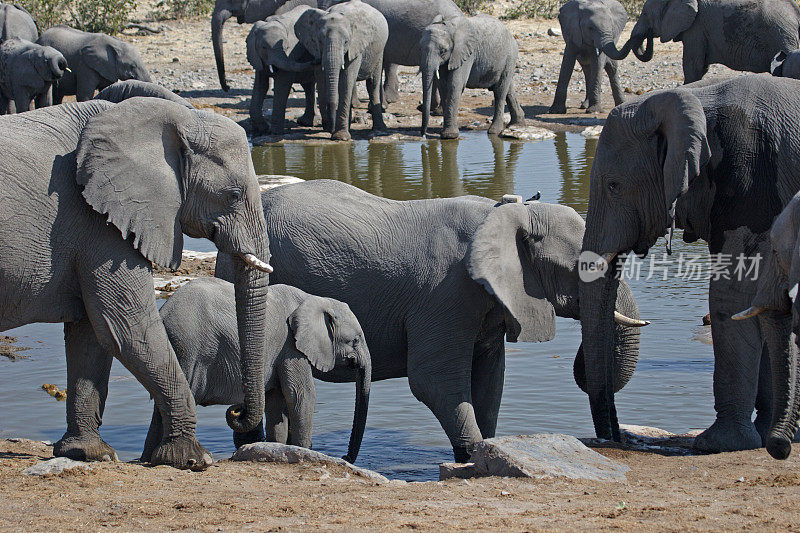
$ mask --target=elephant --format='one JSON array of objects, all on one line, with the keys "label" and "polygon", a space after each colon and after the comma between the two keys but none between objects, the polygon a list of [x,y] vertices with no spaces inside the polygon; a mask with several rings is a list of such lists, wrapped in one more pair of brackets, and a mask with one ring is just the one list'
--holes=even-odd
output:
[{"label": "elephant", "polygon": [[[748,0],[647,0],[628,40],[620,51],[610,42],[602,51],[612,59],[621,60],[633,49],[641,48],[643,41],[648,40],[647,49],[652,50],[653,37],[660,37],[662,42],[683,42],[683,62],[684,83],[688,84],[700,80],[706,73],[710,64],[720,63],[735,70],[759,73],[770,72],[771,63],[776,53],[797,50],[800,43],[800,8],[791,0],[767,0],[756,2]],[[652,52],[637,55],[641,61],[648,61],[653,57]]]},{"label": "elephant", "polygon": [[[287,431],[284,418],[288,418],[289,444],[311,448],[312,426],[315,403],[314,377],[331,382],[356,381],[356,400],[351,437],[345,461],[353,463],[358,455],[366,423],[371,380],[371,357],[359,323],[347,305],[334,299],[316,297],[288,285],[272,285],[265,313],[268,328],[277,332],[271,337],[279,342],[265,348],[267,359],[274,367],[274,381],[264,384],[270,409],[266,409],[267,434],[262,423],[250,433],[234,433],[235,446],[267,440],[287,443]],[[242,401],[239,345],[237,335],[234,289],[230,283],[217,278],[197,278],[178,289],[160,309],[163,322],[196,403],[201,406],[238,403]],[[161,440],[160,412],[155,408],[144,454]]]},{"label": "elephant", "polygon": [[101,90],[118,80],[135,79],[151,83],[151,77],[139,53],[134,46],[114,37],[100,33],[91,33],[60,25],[49,29],[42,33],[38,41],[42,45],[53,47],[64,55],[71,71],[66,73],[54,86],[53,99],[54,103],[60,103],[65,95],[75,95],[77,101],[82,102],[91,99],[97,90]]},{"label": "elephant", "polygon": [[[758,245],[731,241],[729,233],[742,225],[754,234],[764,233],[800,186],[800,105],[795,103],[796,81],[755,73],[720,82],[699,82],[670,90],[655,91],[614,108],[609,115],[599,139],[590,178],[588,211],[582,249],[585,277],[580,284],[581,325],[592,414],[597,437],[620,439],[609,370],[613,370],[611,316],[621,254],[646,254],[666,231],[669,251],[674,228],[684,228],[683,241],[705,240],[713,258],[748,256],[760,253]],[[715,422],[695,439],[694,447],[707,452],[731,451],[761,447],[767,436],[771,416],[768,383],[770,357],[765,353],[763,333],[757,323],[734,322],[730,316],[749,306],[758,286],[754,283],[732,283],[722,277],[709,276],[709,304],[714,352],[714,394]],[[755,424],[751,419],[755,406],[757,413]]]},{"label": "elephant", "polygon": [[[402,201],[381,198],[333,180],[315,180],[271,189],[262,194],[275,270],[270,282],[290,284],[308,292],[346,302],[361,324],[372,355],[372,381],[407,376],[411,392],[435,414],[450,440],[457,462],[468,460],[471,446],[483,438],[494,437],[504,380],[505,341],[539,342],[554,338],[556,316],[579,318],[577,265],[584,220],[570,207],[538,202],[498,204],[493,200],[475,196]],[[638,355],[640,319],[631,289],[625,283],[619,285],[617,342],[615,388],[622,388],[633,375]],[[231,261],[224,254],[218,254],[216,276],[230,279]],[[582,388],[583,352],[581,348],[576,359],[576,378]]]},{"label": "elephant", "polygon": [[101,439],[99,431],[106,400],[112,358],[118,359],[149,392],[164,421],[164,436],[147,459],[152,463],[199,470],[209,467],[213,458],[195,439],[195,405],[160,318],[153,289],[153,265],[176,269],[181,261],[184,235],[212,240],[219,249],[233,254],[236,301],[245,405],[237,407],[227,422],[242,433],[253,429],[261,419],[264,402],[263,384],[272,374],[263,367],[266,330],[263,313],[268,291],[269,254],[258,181],[254,173],[245,132],[229,119],[213,113],[194,110],[160,98],[133,97],[118,103],[99,100],[48,107],[0,119],[0,132],[8,149],[0,173],[4,186],[4,209],[13,214],[0,228],[0,286],[5,299],[0,314],[0,331],[36,322],[63,322],[67,364],[66,433],[53,447],[54,456],[85,460],[115,460],[115,450]]},{"label": "elephant", "polygon": [[576,59],[580,64],[586,80],[586,98],[580,107],[590,113],[603,111],[600,101],[602,90],[601,72],[605,70],[610,82],[615,105],[621,104],[624,100],[617,73],[617,61],[610,58],[601,51],[608,42],[613,46],[618,39],[627,21],[627,14],[624,7],[616,0],[570,0],[561,7],[558,18],[566,45],[564,51],[555,97],[549,111],[555,114],[566,114],[566,100],[568,87]]},{"label": "elephant", "polygon": [[35,100],[36,108],[46,107],[52,104],[52,84],[61,78],[67,70],[67,62],[63,55],[55,49],[18,38],[4,40],[0,46],[0,114],[6,114],[10,109],[9,103],[13,102],[15,112],[19,113],[30,110],[31,103]]},{"label": "elephant", "polygon": [[384,50],[388,36],[388,28],[386,20],[381,13],[361,0],[351,0],[334,5],[327,10],[309,9],[302,13],[294,29],[300,42],[319,64],[316,70],[319,87],[323,128],[332,133],[331,139],[344,141],[351,140],[349,132],[352,96],[357,81],[366,80],[373,131],[380,132],[385,131],[381,94],[381,78]]},{"label": "elephant", "polygon": [[39,36],[38,28],[33,18],[25,8],[17,4],[10,4],[2,3],[0,6],[0,43],[16,37],[28,41],[35,42]]},{"label": "elephant", "polygon": [[800,79],[800,50],[795,50],[787,53],[783,51],[779,52],[773,59],[770,68],[770,72],[775,76],[779,76],[797,79]]},{"label": "elephant", "polygon": [[[306,6],[299,6],[283,14],[270,16],[264,21],[256,22],[247,37],[247,59],[256,71],[250,106],[250,114],[251,124],[256,135],[267,133],[283,135],[286,104],[293,84],[298,83],[302,85],[305,95],[305,114],[297,121],[300,125],[313,126],[315,114],[314,87],[315,89],[314,59],[300,43],[295,33],[295,27],[300,17],[310,7]],[[275,79],[272,112],[269,127],[265,122],[262,109],[269,82],[270,72]]]},{"label": "elephant", "polygon": [[797,297],[800,274],[800,193],[797,193],[773,222],[769,232],[770,252],[758,281],[758,287],[750,307],[744,311],[733,316],[733,320],[741,320],[759,315],[759,319],[769,350],[772,373],[773,404],[771,426],[765,444],[770,455],[777,459],[787,459],[791,452],[791,442],[796,439],[800,409],[798,397],[798,380],[800,376],[800,359],[798,355],[798,334],[800,330],[800,302]]},{"label": "elephant", "polygon": [[448,19],[438,18],[424,30],[420,45],[422,49],[421,70],[423,81],[423,113],[421,130],[422,136],[426,133],[430,114],[432,85],[434,74],[438,71],[442,96],[444,121],[441,137],[449,139],[458,137],[458,107],[464,88],[490,88],[494,95],[494,111],[488,134],[499,134],[504,128],[504,109],[507,102],[511,116],[510,125],[525,125],[524,114],[514,92],[513,80],[518,54],[518,47],[512,34],[500,21],[488,15],[478,15],[473,17],[460,16]]},{"label": "elephant", "polygon": [[118,103],[129,98],[136,96],[159,98],[172,101],[190,109],[194,109],[194,106],[185,99],[166,88],[151,82],[146,82],[138,80],[127,80],[116,82],[102,90],[96,95],[94,99],[99,100],[106,100],[111,102]]}]

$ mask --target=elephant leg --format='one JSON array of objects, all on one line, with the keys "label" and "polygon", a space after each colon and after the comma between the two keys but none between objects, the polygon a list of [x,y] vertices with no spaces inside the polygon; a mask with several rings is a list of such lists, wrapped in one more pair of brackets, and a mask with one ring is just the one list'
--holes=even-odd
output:
[{"label": "elephant leg", "polygon": [[269,132],[269,128],[263,116],[263,104],[269,84],[269,74],[264,70],[256,70],[254,82],[252,91],[249,111],[250,115],[250,119],[254,135],[261,135]]},{"label": "elephant leg", "polygon": [[67,400],[66,407],[67,431],[54,446],[54,455],[84,461],[101,461],[118,460],[114,449],[102,440],[99,433],[107,395],[112,356],[100,345],[88,319],[84,318],[77,322],[64,324],[67,368]]},{"label": "elephant leg", "polygon": [[442,116],[443,114],[442,104],[441,97],[441,82],[439,78],[438,73],[435,73],[434,76],[432,93],[431,98],[431,116]]},{"label": "elephant leg", "polygon": [[331,138],[340,141],[348,141],[351,137],[349,132],[351,113],[352,97],[360,67],[361,60],[351,61],[340,74],[339,81],[339,101],[335,119],[336,123]]},{"label": "elephant leg", "polygon": [[605,70],[609,80],[615,105],[621,105],[624,101],[624,92],[621,87],[618,74],[618,62],[607,58],[605,58]]},{"label": "elephant leg", "polygon": [[505,128],[504,117],[504,113],[507,95],[508,95],[508,81],[501,81],[501,85],[492,88],[494,97],[493,104],[493,117],[488,132],[489,135],[497,135]]},{"label": "elephant leg", "polygon": [[[212,463],[211,454],[197,442],[195,435],[196,419],[194,398],[166,334],[153,294],[151,271],[144,265],[132,266],[144,261],[132,251],[128,256],[104,247],[100,241],[93,256],[86,256],[78,271],[82,299],[92,328],[100,344],[130,371],[152,396],[162,416],[164,433],[161,442],[153,452],[151,459],[152,464],[167,464],[181,468],[204,469]],[[75,339],[79,344],[88,342],[85,335]],[[128,262],[128,268],[118,268],[122,261]],[[118,259],[106,259],[113,256]]]},{"label": "elephant leg", "polygon": [[455,139],[459,137],[458,122],[458,111],[460,102],[460,98],[465,88],[471,65],[462,65],[458,69],[448,72],[444,78],[441,86],[443,87],[443,127],[440,137],[444,139]]},{"label": "elephant leg", "polygon": [[762,447],[762,439],[752,421],[752,416],[757,394],[761,357],[763,346],[759,323],[755,320],[733,321],[730,317],[740,309],[746,309],[752,300],[755,288],[750,283],[719,279],[710,281],[709,304],[712,326],[712,336],[714,347],[714,373],[713,377],[714,407],[717,414],[715,422],[695,439],[694,448],[710,452],[733,451]]},{"label": "elephant leg", "polygon": [[153,413],[143,449],[140,459],[143,462],[151,462],[153,452],[160,443],[163,435],[163,421],[159,409],[154,406]]},{"label": "elephant leg", "polygon": [[369,105],[373,123],[372,124],[373,131],[380,132],[386,132],[386,126],[383,119],[383,107],[381,103],[380,76],[381,70],[377,70],[377,75],[366,79],[366,83],[369,96]]},{"label": "elephant leg", "polygon": [[589,68],[586,77],[586,94],[588,102],[587,113],[597,113],[602,112],[601,98],[602,90],[602,80],[601,75],[603,68],[604,57],[600,54],[598,54],[596,50],[592,49],[587,64]]},{"label": "elephant leg", "polygon": [[288,432],[289,428],[288,413],[285,400],[281,390],[276,387],[266,393],[266,402],[265,413],[266,421],[265,425],[266,433],[266,440],[269,442],[276,442],[284,444],[288,443]]},{"label": "elephant leg", "polygon": [[84,75],[82,76],[78,76],[76,80],[76,101],[81,102],[90,100],[94,97],[95,91],[102,81],[98,77],[93,75]]},{"label": "elephant leg", "polygon": [[234,445],[237,449],[242,446],[248,444],[266,441],[265,425],[263,419],[252,431],[241,433],[233,432],[233,439]]},{"label": "elephant leg", "polygon": [[756,416],[754,424],[762,438],[762,442],[766,444],[767,439],[772,419],[772,378],[769,349],[766,342],[762,351],[759,370],[757,393],[755,402]]},{"label": "elephant leg", "polygon": [[482,439],[472,404],[471,361],[475,339],[461,338],[457,335],[445,335],[428,325],[410,329],[408,333],[408,377],[410,389],[415,397],[429,408],[437,418],[452,444],[456,462],[465,462],[469,460],[471,447]]},{"label": "elephant leg", "polygon": [[315,84],[314,80],[303,82],[301,82],[305,96],[305,109],[304,113],[297,121],[298,125],[309,127],[313,127],[315,116]]},{"label": "elephant leg", "polygon": [[324,87],[325,87],[321,69],[317,68],[315,71],[315,83],[317,91],[317,101],[321,116],[321,124],[323,131],[331,133],[333,125],[329,122],[329,104],[324,95]]},{"label": "elephant leg", "polygon": [[288,414],[289,424],[291,434],[289,444],[311,449],[312,445],[312,438],[313,416],[316,398],[311,367],[308,359],[301,355],[295,357],[288,357],[279,362],[277,370],[278,376],[285,401]]},{"label": "elephant leg", "polygon": [[385,65],[385,81],[383,89],[385,102],[390,103],[396,102],[400,99],[399,90],[398,65],[394,64]]},{"label": "elephant leg", "polygon": [[478,426],[483,439],[494,437],[495,433],[504,385],[505,369],[505,330],[502,309],[495,309],[493,312],[499,320],[488,320],[495,325],[489,331],[485,331],[475,344],[472,366],[471,387],[472,401]]},{"label": "elephant leg", "polygon": [[51,106],[52,104],[52,87],[48,87],[46,91],[37,95],[35,101],[35,108],[38,109]]},{"label": "elephant leg", "polygon": [[698,56],[696,48],[684,42],[683,55],[682,59],[684,76],[684,84],[692,83],[701,79],[707,73],[709,65],[706,62],[704,54]]},{"label": "elephant leg", "polygon": [[555,95],[553,103],[549,109],[549,113],[554,114],[562,114],[566,113],[566,105],[567,91],[577,57],[577,50],[572,46],[567,44],[564,51]]},{"label": "elephant leg", "polygon": [[31,105],[33,100],[32,96],[23,90],[19,90],[15,91],[14,98],[16,113],[20,113],[30,111]]},{"label": "elephant leg", "polygon": [[591,64],[587,54],[583,53],[579,53],[577,59],[584,77],[585,85],[585,97],[579,106],[579,109],[587,109],[589,106],[589,88],[591,84]]},{"label": "elephant leg", "polygon": [[2,115],[9,114],[10,110],[9,105],[10,107],[10,102],[9,98],[8,98],[0,92],[0,115]]},{"label": "elephant leg", "polygon": [[284,132],[285,118],[285,112],[289,96],[291,91],[294,74],[289,72],[276,70],[274,74],[273,104],[270,125],[272,135],[282,135]]},{"label": "elephant leg", "polygon": [[52,91],[53,99],[53,105],[58,105],[62,103],[64,95],[59,85],[57,83],[52,86],[53,92]]},{"label": "elephant leg", "polygon": [[506,102],[510,111],[511,119],[509,126],[525,126],[526,124],[524,113],[521,106],[518,101],[514,91],[513,80],[506,99]]}]

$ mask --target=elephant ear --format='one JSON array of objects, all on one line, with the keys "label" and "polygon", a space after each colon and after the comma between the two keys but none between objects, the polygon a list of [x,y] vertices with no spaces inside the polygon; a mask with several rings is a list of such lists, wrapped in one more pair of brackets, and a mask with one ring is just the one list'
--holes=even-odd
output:
[{"label": "elephant ear", "polygon": [[779,77],[783,76],[783,64],[787,57],[786,52],[781,51],[772,59],[770,67],[770,73],[774,76]]},{"label": "elephant ear", "polygon": [[263,21],[257,21],[254,25],[246,38],[246,56],[248,61],[255,70],[258,71],[264,70],[265,67],[261,55],[262,51],[259,45],[259,35],[261,32],[261,26],[265,24]]},{"label": "elephant ear", "polygon": [[179,214],[182,205],[183,183],[186,178],[185,157],[189,149],[188,139],[195,137],[196,112],[174,102],[162,99],[135,97],[111,106],[89,119],[81,133],[76,152],[77,182],[83,189],[83,197],[95,211],[108,216],[108,221],[119,229],[124,239],[131,238],[133,245],[150,261],[163,267],[176,268],[180,265],[183,240]]},{"label": "elephant ear", "polygon": [[570,41],[573,46],[580,47],[583,43],[583,30],[581,22],[583,14],[575,3],[568,3],[563,6],[559,12],[558,18],[562,32],[563,37],[565,41]]},{"label": "elephant ear", "polygon": [[682,194],[688,191],[690,181],[699,176],[701,167],[707,163],[711,154],[707,136],[706,117],[700,100],[690,92],[682,89],[658,91],[641,103],[635,113],[633,122],[636,126],[637,133],[643,136],[658,134],[666,141],[666,154],[663,164],[663,184],[667,211],[671,211],[674,202]]},{"label": "elephant ear", "polygon": [[294,26],[294,32],[299,41],[308,52],[317,59],[322,58],[322,46],[321,39],[323,35],[321,26],[323,11],[312,9],[308,9],[299,17],[298,21]]},{"label": "elephant ear", "polygon": [[347,52],[349,61],[363,54],[372,41],[378,35],[380,30],[376,24],[377,17],[383,18],[382,14],[373,12],[374,9],[365,4],[357,11],[357,16],[352,16],[348,18],[350,25],[350,39]]},{"label": "elephant ear", "polygon": [[117,44],[106,40],[100,36],[95,38],[88,44],[81,48],[80,55],[88,66],[106,80],[113,81],[119,79],[117,68],[117,59],[121,53],[121,50]]},{"label": "elephant ear", "polygon": [[555,335],[555,311],[553,306],[546,298],[526,243],[529,239],[539,240],[543,237],[534,226],[530,211],[523,203],[510,203],[494,208],[477,230],[469,246],[466,262],[469,275],[480,284],[504,306],[506,317],[507,340],[514,342],[518,340],[525,342],[541,342],[551,340]]},{"label": "elephant ear", "polygon": [[323,373],[333,370],[335,364],[334,339],[333,333],[335,329],[335,315],[328,305],[325,299],[314,296],[308,296],[290,316],[288,320],[289,325],[294,335],[296,348],[307,357],[312,366]]},{"label": "elephant ear", "polygon": [[456,17],[447,21],[449,31],[453,40],[453,49],[448,64],[448,69],[453,70],[457,69],[473,55],[479,46],[478,39],[471,27],[468,17]]},{"label": "elephant ear", "polygon": [[697,0],[668,0],[666,9],[662,14],[660,24],[661,42],[668,42],[676,39],[679,34],[687,30],[693,23],[698,11],[698,4]]}]

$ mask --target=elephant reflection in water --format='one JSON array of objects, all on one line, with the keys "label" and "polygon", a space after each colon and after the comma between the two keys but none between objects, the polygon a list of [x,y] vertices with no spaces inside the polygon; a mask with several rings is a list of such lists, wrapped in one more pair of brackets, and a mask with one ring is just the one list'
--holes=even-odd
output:
[{"label": "elephant reflection in water", "polygon": [[580,157],[574,162],[570,160],[568,145],[565,132],[559,132],[554,139],[556,154],[562,179],[562,184],[558,202],[563,205],[568,205],[580,213],[587,212],[589,193],[589,178],[597,143],[597,139],[587,139]]}]

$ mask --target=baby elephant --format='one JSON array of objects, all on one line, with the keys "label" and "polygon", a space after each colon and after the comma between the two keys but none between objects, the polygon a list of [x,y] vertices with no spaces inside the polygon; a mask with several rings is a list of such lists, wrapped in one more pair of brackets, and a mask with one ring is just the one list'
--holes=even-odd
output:
[{"label": "baby elephant", "polygon": [[0,44],[0,114],[14,111],[20,113],[30,110],[31,102],[35,99],[36,108],[49,106],[52,102],[52,84],[63,76],[67,68],[67,62],[63,55],[54,48],[13,37]]},{"label": "baby elephant", "polygon": [[[289,419],[289,444],[310,448],[315,397],[313,377],[332,382],[356,382],[356,404],[348,452],[344,459],[353,463],[358,455],[366,422],[371,382],[371,359],[360,324],[347,305],[336,300],[314,296],[287,285],[270,286],[267,313],[268,348],[265,375],[274,376],[267,382],[266,439],[286,443],[287,433],[284,415]],[[234,285],[216,278],[199,278],[183,286],[165,303],[160,312],[169,338],[198,405],[238,404],[243,401]],[[162,423],[159,410],[155,409],[145,445],[144,458],[161,440]],[[265,440],[263,423],[250,433],[234,433],[235,446]]]},{"label": "baby elephant", "polygon": [[800,79],[800,50],[796,50],[789,52],[779,52],[773,59],[771,64],[770,71],[774,76],[794,78],[795,79]]},{"label": "baby elephant", "polygon": [[61,52],[67,60],[71,70],[55,86],[53,97],[55,103],[60,103],[65,95],[75,95],[78,102],[92,99],[96,90],[101,90],[118,80],[135,79],[148,82],[152,81],[149,73],[138,51],[131,45],[119,39],[100,33],[88,33],[64,25],[51,28],[44,32],[38,41],[42,45],[51,46]]},{"label": "baby elephant", "polygon": [[490,88],[494,95],[494,111],[489,134],[498,134],[504,129],[503,112],[507,101],[511,116],[511,125],[525,125],[524,114],[514,94],[513,80],[518,54],[518,48],[514,37],[501,21],[487,15],[480,15],[472,17],[461,16],[447,19],[439,17],[424,30],[420,45],[422,51],[421,64],[423,87],[423,112],[421,134],[425,134],[429,121],[434,73],[439,72],[444,121],[441,138],[458,138],[458,109],[461,95],[465,88]]}]

